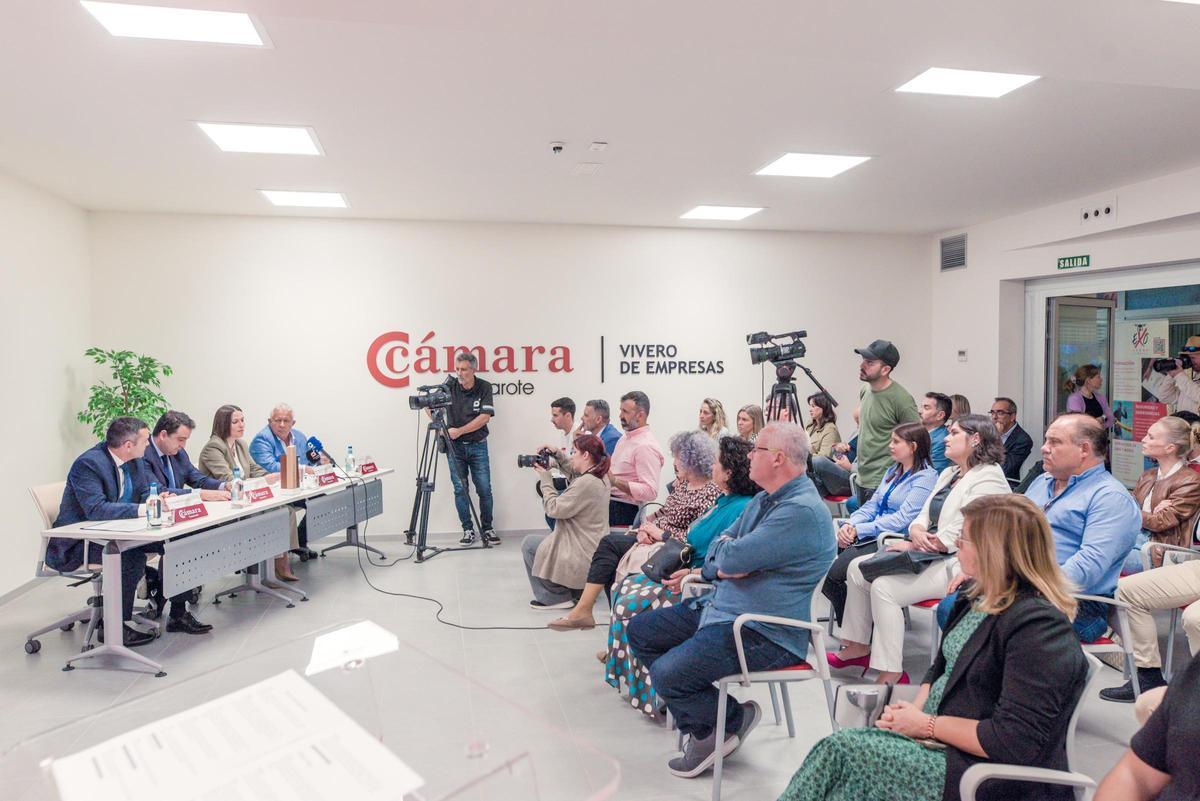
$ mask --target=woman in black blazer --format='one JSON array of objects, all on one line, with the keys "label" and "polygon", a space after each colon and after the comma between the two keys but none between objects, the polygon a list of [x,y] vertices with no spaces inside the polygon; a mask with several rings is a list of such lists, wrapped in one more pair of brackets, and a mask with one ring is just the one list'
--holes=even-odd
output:
[{"label": "woman in black blazer", "polygon": [[[964,522],[958,545],[964,571],[977,578],[954,606],[938,658],[927,673],[915,702],[888,705],[873,729],[844,729],[817,743],[779,801],[837,798],[927,801],[958,799],[961,776],[973,764],[987,761],[1065,770],[1067,725],[1086,683],[1087,663],[1070,622],[1076,608],[1071,589],[1056,564],[1050,528],[1040,509],[1022,495],[995,495],[978,498],[963,508]],[[1041,801],[1071,801],[1071,788],[1005,781],[983,784],[979,799],[1033,799]]]}]

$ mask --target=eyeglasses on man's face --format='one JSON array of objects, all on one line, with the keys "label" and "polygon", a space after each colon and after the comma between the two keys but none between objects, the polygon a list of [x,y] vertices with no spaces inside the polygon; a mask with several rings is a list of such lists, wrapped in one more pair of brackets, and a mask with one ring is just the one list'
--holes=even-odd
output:
[{"label": "eyeglasses on man's face", "polygon": [[1006,410],[1002,410],[994,409],[989,411],[990,416],[1009,416],[1013,414],[1013,412]]}]

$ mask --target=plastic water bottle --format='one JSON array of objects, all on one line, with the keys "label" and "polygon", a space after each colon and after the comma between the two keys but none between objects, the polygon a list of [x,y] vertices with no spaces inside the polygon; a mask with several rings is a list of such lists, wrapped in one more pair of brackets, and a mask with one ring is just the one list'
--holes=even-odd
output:
[{"label": "plastic water bottle", "polygon": [[156,482],[150,483],[150,492],[146,501],[146,516],[147,528],[160,528],[163,524],[162,506],[163,502]]},{"label": "plastic water bottle", "polygon": [[344,468],[347,474],[353,474],[356,470],[356,464],[352,445],[347,445],[347,451],[344,464]]},{"label": "plastic water bottle", "polygon": [[231,494],[231,502],[237,502],[241,499],[244,487],[244,484],[240,467],[234,467],[233,478],[229,485],[229,489]]}]

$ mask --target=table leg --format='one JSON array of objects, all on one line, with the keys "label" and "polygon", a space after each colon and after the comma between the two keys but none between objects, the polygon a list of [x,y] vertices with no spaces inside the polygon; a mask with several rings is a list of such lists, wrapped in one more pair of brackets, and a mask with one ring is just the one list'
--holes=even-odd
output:
[{"label": "table leg", "polygon": [[122,581],[120,549],[115,541],[108,541],[104,547],[102,558],[103,582],[103,608],[108,619],[105,642],[89,651],[68,658],[63,670],[68,671],[74,670],[73,662],[110,654],[116,657],[126,658],[142,664],[155,670],[156,677],[162,677],[166,675],[160,664],[126,647],[123,642],[122,597]]}]

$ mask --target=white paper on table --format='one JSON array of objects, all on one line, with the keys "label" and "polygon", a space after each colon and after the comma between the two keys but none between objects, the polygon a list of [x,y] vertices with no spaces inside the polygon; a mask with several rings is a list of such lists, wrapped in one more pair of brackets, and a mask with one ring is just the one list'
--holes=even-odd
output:
[{"label": "white paper on table", "polygon": [[310,676],[334,668],[339,668],[349,662],[364,660],[399,650],[399,643],[396,635],[371,621],[363,621],[329,633],[320,635],[314,639],[310,662],[305,670],[305,675]]},{"label": "white paper on table", "polygon": [[91,524],[81,527],[81,530],[88,531],[122,532],[127,533],[144,530],[147,528],[145,520],[139,517],[91,523]]},{"label": "white paper on table", "polygon": [[[300,801],[349,798],[359,801],[397,801],[423,785],[423,780],[408,766],[298,674],[292,669],[259,683],[137,729],[70,756],[53,761],[51,768],[61,801],[259,801],[279,797]],[[272,790],[286,788],[282,796]]]}]

